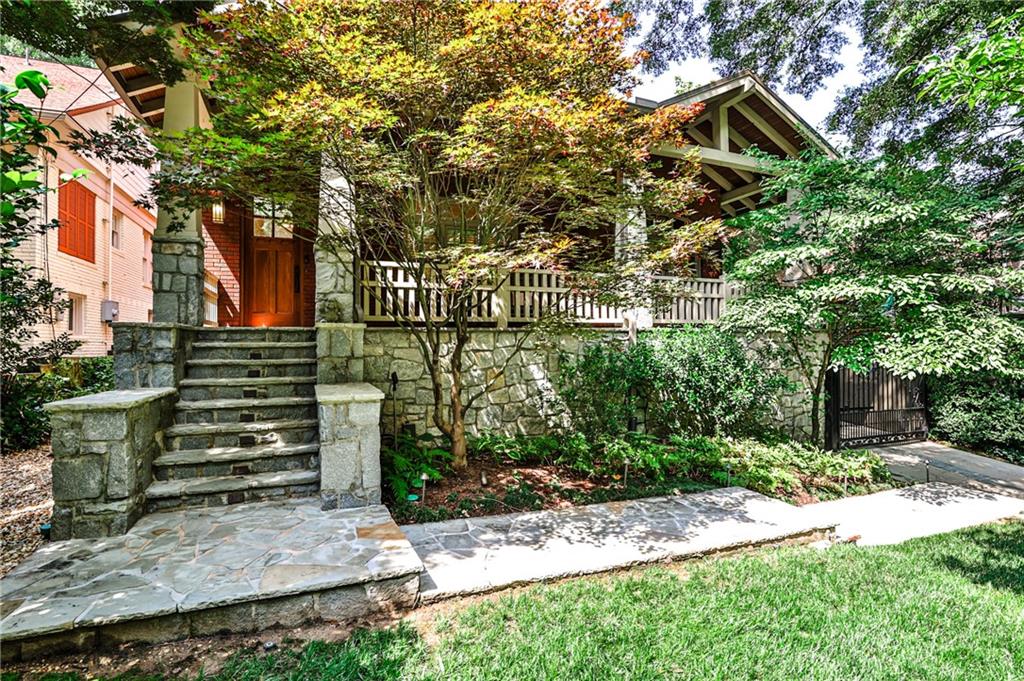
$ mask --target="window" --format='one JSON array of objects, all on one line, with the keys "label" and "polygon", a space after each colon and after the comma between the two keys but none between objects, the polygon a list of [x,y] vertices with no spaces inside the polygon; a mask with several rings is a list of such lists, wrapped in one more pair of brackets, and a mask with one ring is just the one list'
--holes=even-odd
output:
[{"label": "window", "polygon": [[290,211],[270,200],[257,198],[254,203],[253,235],[257,237],[290,239],[293,235],[293,226]]},{"label": "window", "polygon": [[113,221],[111,229],[111,247],[117,249],[121,249],[121,242],[123,227],[124,217],[122,213],[116,210],[113,213]]},{"label": "window", "polygon": [[58,200],[59,208],[58,251],[95,263],[95,195],[77,181],[72,181],[60,187]]},{"label": "window", "polygon": [[153,277],[151,256],[152,250],[152,239],[150,234],[144,231],[144,244],[142,260],[143,264],[143,284],[147,286],[152,286],[152,281]]},{"label": "window", "polygon": [[76,336],[84,334],[85,318],[85,307],[86,297],[78,294],[68,294],[69,304],[66,312],[68,324],[68,329],[69,333]]}]

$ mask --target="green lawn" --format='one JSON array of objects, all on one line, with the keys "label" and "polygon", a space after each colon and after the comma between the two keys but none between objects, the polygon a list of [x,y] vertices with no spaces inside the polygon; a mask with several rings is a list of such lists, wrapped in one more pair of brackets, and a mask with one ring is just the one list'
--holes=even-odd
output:
[{"label": "green lawn", "polygon": [[841,546],[826,550],[791,548],[691,564],[685,577],[660,568],[607,578],[580,579],[470,606],[448,621],[436,623],[436,643],[429,647],[411,626],[358,634],[344,644],[311,644],[300,650],[234,660],[215,679],[653,679],[1024,679],[1024,523],[988,526],[890,547],[872,548]]}]

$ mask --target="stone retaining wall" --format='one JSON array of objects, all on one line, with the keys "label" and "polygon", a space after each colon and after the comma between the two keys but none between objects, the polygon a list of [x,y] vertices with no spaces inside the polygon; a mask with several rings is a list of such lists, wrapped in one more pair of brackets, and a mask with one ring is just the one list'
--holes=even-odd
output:
[{"label": "stone retaining wall", "polygon": [[[566,333],[552,338],[536,334],[526,340],[521,351],[513,355],[515,345],[525,330],[476,330],[465,353],[465,395],[475,395],[511,356],[504,373],[466,414],[469,432],[499,432],[510,435],[538,435],[568,426],[568,416],[557,394],[557,379],[562,355],[576,357],[585,344],[622,340],[625,332],[618,330],[588,331],[578,336]],[[368,382],[385,393],[382,412],[382,426],[385,433],[410,429],[418,433],[437,432],[432,423],[432,391],[427,369],[413,335],[405,330],[346,323],[322,323],[317,325],[318,383]],[[797,386],[794,391],[782,395],[772,409],[772,423],[793,436],[806,438],[810,431],[810,396],[800,384],[796,372],[786,371]],[[397,377],[397,385],[392,389],[392,374]]]},{"label": "stone retaining wall", "polygon": [[110,536],[125,533],[142,515],[145,505],[145,490],[152,479],[152,461],[159,455],[161,431],[172,422],[176,391],[172,388],[147,388],[135,390],[115,390],[47,404],[45,408],[50,414],[52,429],[53,472],[52,481],[54,501],[51,534],[53,540]]},{"label": "stone retaining wall", "polygon": [[326,589],[322,591],[240,603],[189,612],[175,613],[145,619],[116,622],[100,626],[83,628],[20,640],[4,640],[2,647],[2,662],[26,661],[45,656],[136,643],[154,644],[197,636],[236,633],[250,633],[276,627],[294,627],[318,621],[344,622],[381,612],[395,613],[414,606],[419,588],[419,574],[413,574],[400,577]]},{"label": "stone retaining wall", "polygon": [[113,341],[115,384],[119,390],[156,387],[176,387],[184,375],[185,365],[197,327],[171,323],[114,323],[113,328]]}]

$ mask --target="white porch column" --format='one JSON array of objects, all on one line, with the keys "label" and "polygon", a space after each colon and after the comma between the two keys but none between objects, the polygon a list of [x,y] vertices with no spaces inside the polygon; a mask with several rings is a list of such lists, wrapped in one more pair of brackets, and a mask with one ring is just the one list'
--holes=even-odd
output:
[{"label": "white porch column", "polygon": [[[173,323],[200,327],[204,320],[204,244],[200,210],[183,210],[171,204],[158,206],[157,227],[153,239],[153,318],[154,322]],[[166,88],[165,93],[163,128],[165,132],[179,132],[193,127],[209,125],[209,117],[198,85],[189,79]],[[171,230],[172,223],[177,223],[178,229]]]},{"label": "white porch column", "polygon": [[[641,247],[647,242],[646,221],[646,212],[639,206],[635,206],[625,211],[615,227],[615,259],[621,261],[629,259],[632,248]],[[653,313],[648,307],[636,307],[624,312],[626,327],[629,331],[630,337],[634,338],[637,330],[651,328],[653,324]],[[633,190],[631,182],[627,179],[623,183],[623,190],[629,192]]]}]

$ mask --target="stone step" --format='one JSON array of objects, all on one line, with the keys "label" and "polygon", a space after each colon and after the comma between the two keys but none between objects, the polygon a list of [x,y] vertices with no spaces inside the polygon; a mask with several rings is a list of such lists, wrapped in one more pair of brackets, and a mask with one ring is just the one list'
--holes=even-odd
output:
[{"label": "stone step", "polygon": [[310,496],[315,495],[319,488],[319,470],[298,470],[247,475],[224,476],[154,482],[146,489],[147,510],[151,512],[186,507],[217,506],[276,498]]},{"label": "stone step", "polygon": [[263,342],[293,342],[302,341],[306,342],[315,341],[316,335],[315,329],[304,327],[220,327],[216,328],[204,328],[196,333],[196,342],[221,342],[240,343]]},{"label": "stone step", "polygon": [[186,361],[186,379],[231,378],[296,377],[308,377],[316,375],[316,358],[307,358],[283,359],[191,359]]},{"label": "stone step", "polygon": [[191,358],[199,360],[206,359],[285,359],[316,358],[316,343],[311,341],[286,342],[209,342],[193,342]]},{"label": "stone step", "polygon": [[206,449],[220,447],[251,447],[261,445],[282,444],[304,444],[317,442],[319,424],[317,419],[291,420],[248,423],[183,424],[172,425],[164,433],[165,450],[169,452],[193,449]]},{"label": "stone step", "polygon": [[194,378],[183,379],[179,384],[179,394],[182,400],[189,401],[216,399],[265,398],[290,397],[309,397],[315,394],[316,376],[291,377],[277,377],[247,378],[246,377],[198,379]]},{"label": "stone step", "polygon": [[308,444],[256,447],[226,447],[168,452],[154,460],[154,476],[162,481],[266,473],[299,470],[319,470],[319,446],[316,442]]},{"label": "stone step", "polygon": [[179,401],[175,407],[174,421],[179,424],[227,424],[306,419],[316,418],[316,397],[279,397],[277,398],[257,398],[219,399],[195,401]]}]

